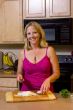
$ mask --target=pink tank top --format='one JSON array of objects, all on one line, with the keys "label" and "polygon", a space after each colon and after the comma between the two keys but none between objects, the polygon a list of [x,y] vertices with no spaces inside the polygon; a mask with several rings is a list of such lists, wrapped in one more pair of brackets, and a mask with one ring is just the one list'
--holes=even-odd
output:
[{"label": "pink tank top", "polygon": [[[47,55],[47,48],[46,50],[46,54],[45,55],[38,63],[34,64],[29,61],[26,57],[26,55],[24,51],[25,57],[23,61],[23,76],[25,80],[24,81],[22,84],[21,91],[34,90],[39,90],[41,86],[45,79],[49,77],[51,74],[51,69],[52,71],[51,64],[49,57]],[[51,84],[50,90],[53,91],[52,85]]]}]

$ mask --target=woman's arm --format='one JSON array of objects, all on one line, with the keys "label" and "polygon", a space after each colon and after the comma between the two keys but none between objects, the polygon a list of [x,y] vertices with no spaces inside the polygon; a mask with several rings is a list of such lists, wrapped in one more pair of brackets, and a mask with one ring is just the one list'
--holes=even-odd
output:
[{"label": "woman's arm", "polygon": [[41,86],[40,90],[43,92],[47,92],[50,87],[50,83],[54,82],[55,80],[59,78],[60,74],[60,70],[57,56],[55,51],[53,47],[49,47],[47,51],[47,55],[50,59],[50,61],[52,65],[52,74],[45,80]]},{"label": "woman's arm", "polygon": [[50,61],[52,65],[52,73],[50,77],[49,78],[49,79],[51,83],[55,81],[55,80],[59,78],[60,74],[60,69],[59,65],[58,58],[55,51],[53,47],[49,47],[48,50],[48,54],[47,52],[49,59],[50,57]]},{"label": "woman's arm", "polygon": [[23,73],[23,64],[24,52],[22,49],[19,53],[18,62],[17,75],[17,81],[22,82],[23,80],[22,71]]}]

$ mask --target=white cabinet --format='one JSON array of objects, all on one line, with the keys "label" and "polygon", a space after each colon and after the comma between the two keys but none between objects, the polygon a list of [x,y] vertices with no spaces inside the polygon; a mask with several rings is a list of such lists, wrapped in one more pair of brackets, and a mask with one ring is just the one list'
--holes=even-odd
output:
[{"label": "white cabinet", "polygon": [[24,18],[27,17],[45,17],[45,0],[23,0],[23,14]]},{"label": "white cabinet", "polygon": [[70,0],[50,0],[50,16],[70,16]]},{"label": "white cabinet", "polygon": [[0,30],[0,34],[1,42],[4,43],[2,42],[14,43],[23,42],[23,33],[22,18],[22,0],[3,0],[3,3],[1,3],[0,16],[0,25],[1,23]]},{"label": "white cabinet", "polygon": [[23,18],[42,18],[57,17],[61,17],[70,16],[70,0],[23,0]]}]

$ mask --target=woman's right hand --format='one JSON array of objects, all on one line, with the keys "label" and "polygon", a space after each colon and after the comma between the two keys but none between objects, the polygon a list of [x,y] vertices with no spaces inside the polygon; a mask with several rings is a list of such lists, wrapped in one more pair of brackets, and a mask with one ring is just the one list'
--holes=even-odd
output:
[{"label": "woman's right hand", "polygon": [[22,74],[17,74],[17,81],[19,82],[23,82],[24,80]]}]

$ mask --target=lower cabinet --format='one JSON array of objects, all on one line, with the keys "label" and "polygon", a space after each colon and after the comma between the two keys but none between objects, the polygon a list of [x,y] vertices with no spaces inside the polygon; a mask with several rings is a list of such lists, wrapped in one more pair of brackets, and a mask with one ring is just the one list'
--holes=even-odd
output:
[{"label": "lower cabinet", "polygon": [[0,91],[7,91],[18,90],[18,84],[16,79],[16,75],[4,75],[4,72],[2,76],[2,74],[0,74]]}]

